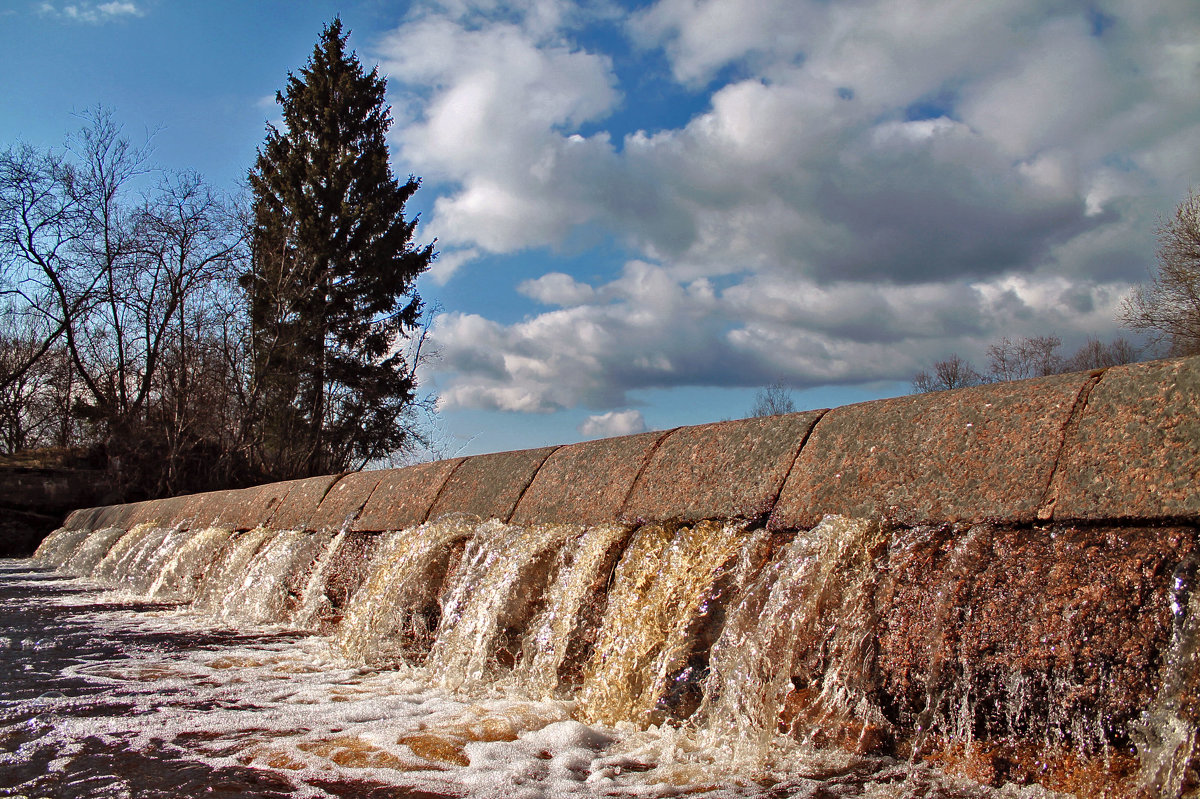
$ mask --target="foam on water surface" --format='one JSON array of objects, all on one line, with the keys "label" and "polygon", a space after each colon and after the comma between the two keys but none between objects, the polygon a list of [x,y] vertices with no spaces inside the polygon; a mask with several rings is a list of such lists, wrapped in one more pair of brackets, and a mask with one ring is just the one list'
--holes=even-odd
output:
[{"label": "foam on water surface", "polygon": [[[449,691],[437,671],[412,665],[380,670],[354,662],[333,638],[298,634],[275,627],[240,624],[236,632],[195,611],[136,603],[131,594],[104,593],[94,584],[27,571],[25,564],[10,562],[0,570],[0,609],[11,632],[0,647],[9,685],[0,708],[0,789],[5,795],[158,796],[210,792],[214,784],[259,796],[370,796],[386,787],[394,795],[509,797],[624,796],[989,796],[997,792],[893,760],[805,750],[800,744],[783,745],[769,763],[740,764],[730,750],[703,742],[695,730],[673,726],[639,729],[626,722],[608,726],[580,721],[574,702],[524,696],[510,684],[472,683]],[[1023,789],[1021,795],[1046,795],[1038,789]]]},{"label": "foam on water surface", "polygon": [[[380,532],[161,528],[54,533],[32,562],[0,568],[4,679],[0,789],[36,795],[174,795],[224,785],[258,796],[920,796],[1046,795],[1032,781],[1088,795],[1186,797],[1197,781],[1198,601],[1193,529],[1152,530],[1138,537],[1102,528],[1010,529],[989,524],[907,527],[874,519],[827,517],[812,529],[772,531],[746,520],[667,521],[636,525],[510,525],[459,514],[401,530]],[[1115,629],[1089,608],[1115,605],[1137,624]],[[37,564],[85,579],[24,570]],[[995,786],[953,779],[933,765]]]}]

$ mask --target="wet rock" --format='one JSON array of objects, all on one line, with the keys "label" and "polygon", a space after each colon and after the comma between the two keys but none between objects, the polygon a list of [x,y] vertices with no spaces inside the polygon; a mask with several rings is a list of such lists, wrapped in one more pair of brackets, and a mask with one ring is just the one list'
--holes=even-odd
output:
[{"label": "wet rock", "polygon": [[914,530],[893,542],[886,581],[879,590],[879,701],[893,721],[907,729],[971,735],[980,740],[1049,735],[1086,752],[1128,743],[1141,710],[1149,706],[1158,692],[1172,628],[1172,576],[1178,564],[1193,556],[1197,532],[1190,528],[1132,528],[1061,526],[1042,529],[999,528],[981,525],[966,531],[949,527]]}]

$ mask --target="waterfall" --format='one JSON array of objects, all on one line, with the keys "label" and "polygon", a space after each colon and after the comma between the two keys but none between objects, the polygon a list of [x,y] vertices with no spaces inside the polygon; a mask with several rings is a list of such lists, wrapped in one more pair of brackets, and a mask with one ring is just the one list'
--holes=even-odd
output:
[{"label": "waterfall", "polygon": [[698,679],[697,664],[690,662],[697,642],[692,630],[703,626],[717,609],[716,596],[718,586],[738,563],[738,555],[749,542],[756,547],[761,537],[750,536],[745,524],[703,523],[683,526],[660,524],[645,525],[635,534],[616,569],[606,611],[591,658],[584,670],[579,702],[584,719],[612,724],[622,719],[643,723],[659,720],[695,700],[688,693]]},{"label": "waterfall", "polygon": [[461,553],[461,548],[477,526],[467,518],[450,517],[430,524],[386,534],[369,563],[365,582],[353,593],[337,635],[338,643],[348,655],[358,662],[378,664],[419,664],[429,652],[440,617],[438,595],[453,556]]},{"label": "waterfall", "polygon": [[[1151,708],[1145,713],[1140,726],[1141,784],[1151,796],[1182,796],[1189,779],[1189,770],[1194,770],[1200,760],[1200,733],[1196,724],[1200,716],[1200,591],[1197,585],[1197,565],[1194,560],[1180,565],[1173,574],[1171,606],[1173,621],[1171,641],[1164,667],[1162,689]],[[1194,782],[1190,787],[1194,791],[1200,788]]]},{"label": "waterfall", "polygon": [[[510,709],[405,734],[399,742],[425,760],[462,765],[479,742],[513,740],[540,726],[582,722],[598,729],[659,729],[657,757],[692,778],[717,768],[769,771],[791,750],[925,758],[985,781],[1038,779],[1084,793],[1137,779],[1150,796],[1181,797],[1196,780],[1200,609],[1195,560],[1183,535],[1170,547],[1147,542],[1138,584],[1114,583],[1111,570],[1132,544],[1100,528],[1009,529],[987,524],[908,527],[875,519],[828,516],[811,529],[772,531],[746,521],[655,522],[639,525],[516,525],[454,514],[401,530],[377,533],[167,528],[141,524],[129,530],[59,531],[44,542],[37,561],[137,595],[187,604],[188,610],[237,626],[273,625],[322,633],[348,663],[372,669],[397,667],[462,696],[511,695]],[[1142,641],[1163,640],[1163,658],[1107,640],[1088,608],[1137,591]],[[1084,655],[1059,651],[1056,640],[1086,639]],[[641,767],[642,760],[613,758],[609,771]],[[1153,695],[1149,708],[1137,716],[1139,697]],[[1136,744],[1139,767],[1124,766]]]},{"label": "waterfall", "polygon": [[[217,528],[207,528],[197,531],[180,543],[157,575],[148,592],[150,598],[192,602],[212,563],[217,559],[232,535],[232,530]],[[89,568],[76,573],[91,573]]]},{"label": "waterfall", "polygon": [[768,568],[762,569],[731,613],[722,635],[714,645],[705,702],[700,712],[709,740],[723,740],[740,760],[764,756],[781,727],[814,745],[836,743],[867,752],[877,747],[890,725],[869,699],[874,686],[872,646],[876,622],[873,589],[880,573],[876,560],[883,555],[888,540],[878,522],[828,517],[812,530],[800,533],[780,551]]}]

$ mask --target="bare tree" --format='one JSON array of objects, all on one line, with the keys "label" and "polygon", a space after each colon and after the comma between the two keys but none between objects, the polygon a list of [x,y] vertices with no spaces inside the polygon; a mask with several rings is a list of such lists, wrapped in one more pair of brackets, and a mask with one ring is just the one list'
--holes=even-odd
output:
[{"label": "bare tree", "polygon": [[1117,338],[1106,344],[1095,338],[1088,338],[1076,353],[1064,362],[1062,371],[1067,372],[1092,370],[1136,362],[1138,358],[1138,351],[1127,339]]},{"label": "bare tree", "polygon": [[791,396],[790,390],[779,380],[770,385],[759,389],[755,395],[754,402],[749,417],[759,417],[793,413],[797,410]]},{"label": "bare tree", "polygon": [[[60,405],[62,441],[79,419],[89,426],[90,442],[121,468],[111,478],[141,494],[210,487],[193,483],[197,468],[227,470],[226,454],[235,449],[239,424],[236,358],[245,357],[230,332],[248,329],[235,276],[242,270],[244,225],[227,201],[195,174],[160,175],[157,184],[150,184],[149,147],[130,144],[110,112],[98,108],[84,116],[84,124],[61,153],[14,146],[0,155],[0,275],[5,301],[37,335],[9,348],[0,376],[0,390],[12,386],[15,397],[30,398],[34,380],[53,378],[65,358],[68,401]],[[26,425],[35,406],[25,401],[24,431],[15,429],[26,446],[35,441]],[[217,472],[219,486],[231,478]]]},{"label": "bare tree", "polygon": [[1150,334],[1155,343],[1165,344],[1171,355],[1187,355],[1200,353],[1200,196],[1193,190],[1179,205],[1171,218],[1161,223],[1158,229],[1157,271],[1146,285],[1137,287],[1122,305],[1119,318],[1124,326]]},{"label": "bare tree", "polygon": [[6,303],[28,319],[43,334],[35,347],[25,349],[23,357],[12,360],[0,381],[0,387],[19,380],[56,342],[71,336],[73,327],[94,304],[101,275],[81,267],[75,252],[88,229],[88,216],[76,171],[61,153],[40,151],[27,145],[15,145],[0,154],[0,286]]},{"label": "bare tree", "polygon": [[79,426],[70,413],[77,381],[69,356],[61,346],[56,345],[42,352],[46,335],[35,318],[18,313],[11,307],[0,313],[0,453],[11,454],[27,449],[45,447],[68,447],[79,442]]},{"label": "bare tree", "polygon": [[926,393],[975,386],[985,382],[984,378],[970,363],[956,354],[951,354],[947,359],[934,363],[932,374],[926,370],[919,371],[912,381],[913,390],[918,393]]},{"label": "bare tree", "polygon": [[998,381],[1012,381],[1055,374],[1061,371],[1063,362],[1057,351],[1062,342],[1057,336],[1038,336],[1034,337],[1022,337],[1015,340],[1003,337],[996,343],[988,346],[988,354],[991,378]]}]

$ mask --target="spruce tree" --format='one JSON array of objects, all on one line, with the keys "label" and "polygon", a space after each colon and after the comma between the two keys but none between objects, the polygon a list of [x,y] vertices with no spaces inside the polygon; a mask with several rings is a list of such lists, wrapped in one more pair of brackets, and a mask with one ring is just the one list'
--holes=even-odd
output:
[{"label": "spruce tree", "polygon": [[417,246],[412,241],[417,219],[406,220],[403,208],[420,184],[413,176],[400,185],[390,169],[385,135],[392,121],[385,100],[386,82],[375,69],[366,74],[354,52],[347,52],[341,21],[336,17],[323,31],[308,63],[297,75],[289,73],[286,90],[276,94],[283,111],[283,131],[268,124],[266,140],[249,175],[253,201],[252,271],[244,278],[250,309],[254,372],[250,393],[254,444],[264,476],[281,479],[342,471],[403,447],[408,432],[401,420],[416,395],[412,364],[407,364],[398,344],[417,327],[422,305],[413,283],[434,259],[433,245]]}]

